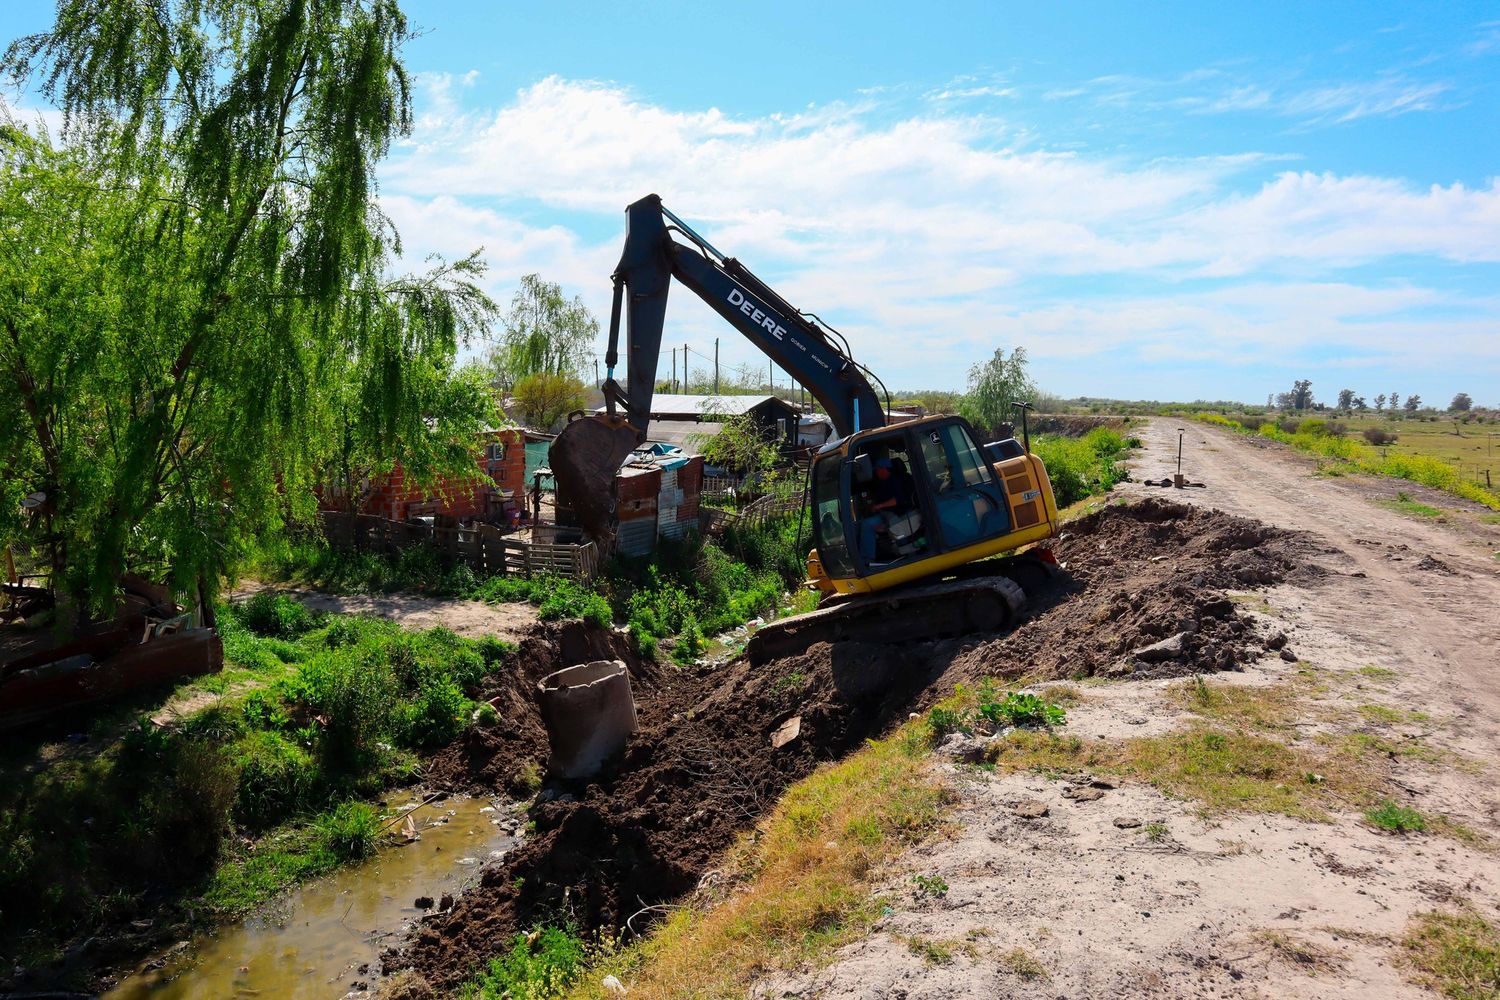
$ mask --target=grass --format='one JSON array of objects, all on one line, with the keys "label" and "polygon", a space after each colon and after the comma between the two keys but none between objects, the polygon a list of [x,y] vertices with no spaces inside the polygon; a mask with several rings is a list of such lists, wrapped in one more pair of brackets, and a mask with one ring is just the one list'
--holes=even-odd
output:
[{"label": "grass", "polygon": [[1266,947],[1272,959],[1311,976],[1339,971],[1344,965],[1343,957],[1333,950],[1277,930],[1262,930],[1253,935],[1254,940]]},{"label": "grass", "polygon": [[[1082,770],[1141,781],[1175,797],[1197,801],[1209,813],[1236,811],[1275,813],[1315,821],[1329,821],[1329,809],[1367,803],[1376,792],[1376,779],[1350,759],[1322,758],[1263,735],[1199,723],[1179,732],[1117,741],[1086,741],[1045,732],[1016,730],[990,746],[989,755],[999,769],[1061,774]],[[1321,774],[1323,780],[1313,783],[1305,779],[1309,773]]]},{"label": "grass", "polygon": [[1434,911],[1420,914],[1412,919],[1401,942],[1406,961],[1421,983],[1455,1000],[1493,1000],[1500,995],[1500,929],[1472,910],[1464,909],[1457,912]]},{"label": "grass", "polygon": [[[1284,431],[1274,422],[1260,423],[1257,430],[1241,422],[1217,413],[1197,413],[1194,419],[1246,434],[1254,434],[1280,442],[1328,461],[1325,469],[1332,472],[1355,471],[1407,480],[1464,498],[1500,512],[1500,493],[1476,483],[1469,462],[1478,460],[1478,449],[1492,447],[1487,437],[1474,441],[1471,453],[1457,454],[1436,445],[1433,432],[1416,421],[1401,421],[1396,424],[1401,439],[1397,444],[1374,447],[1350,437],[1326,433],[1326,423],[1304,420],[1295,432]],[[1351,421],[1357,433],[1376,425]],[[1485,463],[1492,461],[1486,451]]]},{"label": "grass", "polygon": [[1438,508],[1415,501],[1405,491],[1399,491],[1395,498],[1378,501],[1381,505],[1387,509],[1413,517],[1428,518],[1438,518],[1444,516],[1444,511]]},{"label": "grass", "polygon": [[1365,820],[1376,828],[1395,833],[1422,832],[1428,829],[1428,822],[1419,812],[1408,807],[1403,807],[1390,800],[1385,800],[1365,812]]},{"label": "grass", "polygon": [[1312,675],[1300,673],[1285,682],[1272,685],[1243,685],[1207,682],[1201,675],[1168,688],[1169,701],[1201,717],[1223,723],[1268,731],[1285,730],[1306,716],[1308,709],[1306,698],[1321,687]]},{"label": "grass", "polygon": [[603,975],[614,974],[630,983],[631,997],[741,996],[760,973],[825,957],[839,946],[866,934],[880,914],[869,894],[881,866],[936,829],[952,796],[923,766],[927,737],[925,726],[909,723],[888,740],[874,741],[841,762],[826,765],[788,789],[773,810],[730,852],[724,866],[729,886],[712,905],[694,905],[675,910],[653,933],[593,966],[577,982],[567,996],[601,998],[611,995],[600,985]]},{"label": "grass", "polygon": [[1011,974],[1025,981],[1031,982],[1050,981],[1050,974],[1044,965],[1023,948],[1016,947],[998,956],[999,965]]}]

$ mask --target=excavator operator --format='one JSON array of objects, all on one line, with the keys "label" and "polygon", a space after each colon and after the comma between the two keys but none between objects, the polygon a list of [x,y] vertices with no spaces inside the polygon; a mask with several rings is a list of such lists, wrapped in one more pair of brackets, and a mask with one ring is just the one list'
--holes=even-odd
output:
[{"label": "excavator operator", "polygon": [[875,456],[873,462],[874,477],[862,494],[865,516],[860,519],[860,549],[868,561],[892,558],[896,553],[881,550],[894,548],[890,534],[890,527],[916,509],[916,501],[914,484],[904,462],[885,453]]}]

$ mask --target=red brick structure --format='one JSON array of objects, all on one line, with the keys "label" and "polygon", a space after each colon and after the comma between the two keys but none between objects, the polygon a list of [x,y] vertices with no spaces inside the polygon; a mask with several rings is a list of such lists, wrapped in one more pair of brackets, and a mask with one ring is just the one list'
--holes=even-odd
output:
[{"label": "red brick structure", "polygon": [[[429,489],[423,489],[408,481],[399,463],[388,473],[372,476],[365,499],[358,512],[397,520],[426,515],[443,515],[463,521],[502,521],[507,510],[524,508],[525,462],[524,432],[518,428],[484,430],[478,436],[475,459],[482,477],[479,481],[441,480]],[[331,489],[320,498],[320,508],[327,510],[347,510],[347,504]]]}]

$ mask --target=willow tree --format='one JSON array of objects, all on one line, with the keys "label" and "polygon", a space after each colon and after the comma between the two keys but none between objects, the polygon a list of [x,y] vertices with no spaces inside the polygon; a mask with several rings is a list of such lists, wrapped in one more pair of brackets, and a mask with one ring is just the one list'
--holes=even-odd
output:
[{"label": "willow tree", "polygon": [[997,349],[989,360],[971,367],[968,376],[967,392],[959,401],[959,411],[977,430],[994,432],[1015,421],[1015,403],[1032,400],[1037,390],[1027,371],[1027,361],[1025,349],[1017,346],[1007,357],[1004,349]]},{"label": "willow tree", "polygon": [[0,262],[0,367],[16,391],[3,416],[22,419],[0,439],[7,475],[47,494],[45,535],[60,596],[75,610],[107,608],[124,567],[154,569],[207,604],[220,576],[252,535],[277,523],[287,506],[307,512],[311,487],[334,445],[335,429],[356,421],[370,440],[411,447],[442,460],[444,449],[401,430],[431,425],[431,395],[413,391],[402,365],[450,366],[455,346],[494,311],[474,280],[483,268],[475,257],[407,281],[387,277],[398,239],[375,203],[375,163],[410,126],[409,82],[398,53],[410,30],[393,0],[60,0],[53,30],[13,42],[2,66],[14,83],[35,85],[65,113],[61,141],[6,123],[0,181],[5,261]]}]

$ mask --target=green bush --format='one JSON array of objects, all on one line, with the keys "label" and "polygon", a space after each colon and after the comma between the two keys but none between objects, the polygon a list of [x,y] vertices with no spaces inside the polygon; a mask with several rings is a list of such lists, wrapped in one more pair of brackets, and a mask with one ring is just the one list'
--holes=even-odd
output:
[{"label": "green bush", "polygon": [[325,651],[301,666],[300,693],[313,713],[325,719],[322,737],[324,754],[335,767],[354,771],[363,770],[375,756],[376,746],[389,732],[397,686],[388,663],[378,650],[359,650]]},{"label": "green bush", "polygon": [[287,596],[262,590],[244,603],[236,614],[239,622],[252,632],[262,637],[295,638],[312,629],[315,623],[313,615],[299,602]]},{"label": "green bush", "polygon": [[485,970],[461,988],[459,995],[462,1000],[550,1000],[563,994],[573,983],[585,967],[589,952],[573,926],[548,926],[535,928],[531,934],[516,934],[508,952],[491,960]]},{"label": "green bush", "polygon": [[430,748],[447,744],[453,740],[465,727],[474,706],[456,682],[450,678],[435,677],[428,680],[419,690],[414,698],[403,701],[398,711],[399,742],[408,747]]},{"label": "green bush", "polygon": [[345,861],[362,859],[374,853],[380,829],[380,821],[375,809],[366,802],[344,802],[318,820],[318,825],[325,844],[336,856]]},{"label": "green bush", "polygon": [[977,714],[993,723],[1021,727],[1050,727],[1065,724],[1065,712],[1061,707],[1047,702],[1034,694],[1023,692],[1009,692],[997,700],[990,692],[981,692]]},{"label": "green bush", "polygon": [[307,752],[281,734],[273,732],[251,732],[233,746],[231,752],[239,773],[234,815],[239,823],[252,829],[264,829],[282,822],[306,807],[317,789],[318,777],[316,766]]}]

